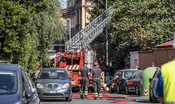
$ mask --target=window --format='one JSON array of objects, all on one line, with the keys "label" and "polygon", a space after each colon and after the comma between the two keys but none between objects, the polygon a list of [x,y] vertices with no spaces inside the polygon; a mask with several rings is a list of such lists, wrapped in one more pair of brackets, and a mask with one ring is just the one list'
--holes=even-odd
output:
[{"label": "window", "polygon": [[130,78],[132,75],[133,71],[125,71],[124,74],[124,78]]},{"label": "window", "polygon": [[24,90],[29,89],[29,87],[26,75],[25,73],[27,73],[22,69],[24,68],[21,68],[21,72],[22,82],[22,91],[26,91]]},{"label": "window", "polygon": [[63,79],[68,79],[68,76],[66,70],[41,70],[41,71],[38,77],[40,79],[60,79],[65,80]]},{"label": "window", "polygon": [[17,78],[18,80],[17,73],[16,71],[3,70],[0,70],[0,94],[13,94],[17,92],[18,88],[18,81]]}]

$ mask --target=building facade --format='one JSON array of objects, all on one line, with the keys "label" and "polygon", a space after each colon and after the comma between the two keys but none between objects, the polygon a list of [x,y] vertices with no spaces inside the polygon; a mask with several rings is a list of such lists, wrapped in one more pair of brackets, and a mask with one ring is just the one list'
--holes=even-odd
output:
[{"label": "building facade", "polygon": [[68,38],[69,40],[72,37],[78,32],[82,29],[89,23],[90,23],[89,19],[90,15],[89,16],[88,10],[91,10],[95,5],[94,0],[67,0],[67,4],[66,13],[63,14],[63,16],[67,21]]}]

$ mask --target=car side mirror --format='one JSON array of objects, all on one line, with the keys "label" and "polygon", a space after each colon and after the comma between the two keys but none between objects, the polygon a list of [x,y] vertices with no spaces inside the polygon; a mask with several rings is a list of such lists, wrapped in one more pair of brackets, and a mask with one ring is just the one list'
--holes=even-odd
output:
[{"label": "car side mirror", "polygon": [[149,78],[149,82],[151,83],[152,79],[153,78]]},{"label": "car side mirror", "polygon": [[25,98],[28,99],[30,99],[33,95],[35,93],[31,90],[26,90],[25,93]]}]

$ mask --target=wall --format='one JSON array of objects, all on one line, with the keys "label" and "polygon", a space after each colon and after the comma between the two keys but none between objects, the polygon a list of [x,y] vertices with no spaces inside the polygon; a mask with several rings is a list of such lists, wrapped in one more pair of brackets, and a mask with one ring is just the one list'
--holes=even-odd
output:
[{"label": "wall", "polygon": [[136,69],[134,68],[139,67],[139,65],[138,67],[139,63],[138,52],[130,52],[130,68],[132,69]]},{"label": "wall", "polygon": [[171,48],[159,48],[155,49],[151,52],[138,52],[139,54],[138,53],[139,59],[139,68],[142,70],[147,69],[145,68],[155,66],[157,67],[161,67],[161,65],[162,65],[174,59],[175,59],[175,50]]},{"label": "wall", "polygon": [[154,66],[153,57],[153,53],[151,52],[139,52],[139,68],[142,70],[146,69],[148,67]]},{"label": "wall", "polygon": [[175,57],[175,50],[171,49],[173,48],[169,48],[167,49],[155,49],[153,52],[154,58],[155,66],[161,67],[161,65],[170,61],[174,59]]}]

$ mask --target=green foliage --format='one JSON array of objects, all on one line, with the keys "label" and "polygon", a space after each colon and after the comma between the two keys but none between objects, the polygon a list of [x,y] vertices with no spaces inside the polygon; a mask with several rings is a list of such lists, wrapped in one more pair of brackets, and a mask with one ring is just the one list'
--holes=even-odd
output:
[{"label": "green foliage", "polygon": [[[58,10],[60,6],[59,0],[1,0],[0,7],[0,59],[3,60],[9,60],[10,62],[22,65],[24,68],[28,69],[32,69],[32,70],[36,68],[43,59],[45,64],[49,62],[48,58],[45,58],[46,57],[46,53],[49,47],[55,40],[61,39],[63,38],[61,38],[64,33],[64,29],[61,22],[59,20],[60,17],[58,13]],[[40,58],[44,57],[44,59]]]},{"label": "green foliage", "polygon": [[[175,2],[172,0],[115,0],[115,7],[115,11],[111,17],[111,19],[107,26],[108,31],[110,32],[109,37],[109,56],[110,60],[112,60],[114,67],[118,68],[122,68],[129,67],[128,58],[130,50],[131,51],[138,51],[142,50],[144,51],[153,49],[155,45],[172,40],[175,28],[174,26],[175,24]],[[97,13],[98,15],[98,11],[104,11],[104,7],[97,7],[93,10],[89,12],[94,15],[93,19]],[[101,3],[102,0],[97,0],[98,3]],[[112,3],[109,4],[114,4],[114,2]],[[101,5],[96,5],[99,6]]]},{"label": "green foliage", "polygon": [[111,17],[111,21],[109,24],[109,29],[115,32],[114,37],[115,41],[118,41],[119,45],[118,47],[122,47],[127,45],[131,47],[139,47],[136,49],[141,50],[149,50],[151,49],[157,44],[171,40],[174,28],[174,10],[171,9],[175,6],[171,4],[174,2],[168,2],[165,0],[148,0],[142,1],[130,0],[128,1],[122,2],[122,1],[116,5],[116,10],[115,14]]}]

